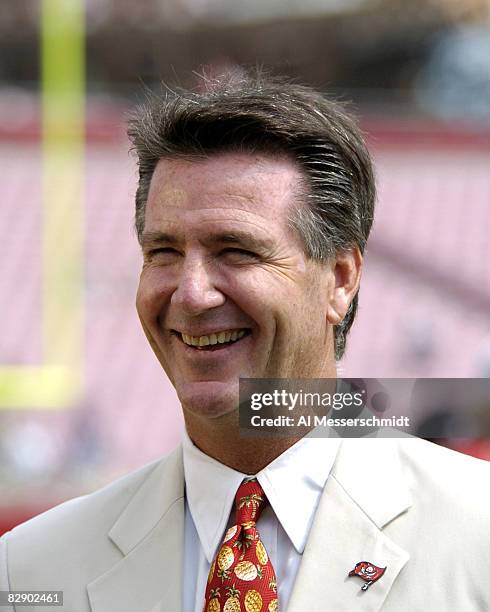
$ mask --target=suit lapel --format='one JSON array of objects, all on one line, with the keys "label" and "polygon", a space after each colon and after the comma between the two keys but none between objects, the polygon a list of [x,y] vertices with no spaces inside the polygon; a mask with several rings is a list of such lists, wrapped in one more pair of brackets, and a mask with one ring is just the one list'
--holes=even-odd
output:
[{"label": "suit lapel", "polygon": [[181,591],[184,533],[184,482],[182,452],[180,446],[156,467],[133,497],[110,531],[108,536],[124,556],[120,562],[87,586],[92,612],[119,612],[123,610],[137,610],[141,612],[149,612],[161,601],[158,608],[161,612],[181,610]]},{"label": "suit lapel", "polygon": [[[409,558],[409,554],[384,534],[382,530],[385,525],[394,520],[403,520],[403,514],[411,504],[409,493],[401,472],[396,440],[356,440],[343,441],[332,472],[327,481],[312,527],[288,607],[288,612],[319,611],[330,609],[339,612],[377,612],[383,604],[399,573]],[[360,591],[364,583],[359,577],[347,577],[358,561],[367,561],[381,567],[386,567],[385,574],[365,591]]]},{"label": "suit lapel", "polygon": [[[340,612],[378,612],[409,557],[405,551],[383,533],[383,526],[400,519],[412,503],[400,469],[397,440],[344,440],[319,504],[288,606],[288,612],[323,611],[328,608]],[[123,555],[122,560],[87,586],[92,612],[119,612],[123,610],[137,610],[141,612],[176,612],[182,610],[181,593],[184,540],[184,480],[181,447],[155,467],[109,532],[109,537]],[[386,568],[385,574],[366,591],[361,591],[362,582],[359,578],[346,576],[357,562],[364,560]]]}]

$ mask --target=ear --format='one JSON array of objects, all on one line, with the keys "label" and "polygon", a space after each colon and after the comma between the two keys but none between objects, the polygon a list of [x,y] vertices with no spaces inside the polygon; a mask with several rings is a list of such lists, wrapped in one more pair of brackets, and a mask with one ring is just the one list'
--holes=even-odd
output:
[{"label": "ear", "polygon": [[352,301],[358,290],[360,281],[363,264],[363,258],[358,247],[353,247],[350,249],[337,254],[332,261],[332,270],[334,277],[334,283],[330,285],[327,313],[327,321],[332,325],[337,325],[343,320]]}]

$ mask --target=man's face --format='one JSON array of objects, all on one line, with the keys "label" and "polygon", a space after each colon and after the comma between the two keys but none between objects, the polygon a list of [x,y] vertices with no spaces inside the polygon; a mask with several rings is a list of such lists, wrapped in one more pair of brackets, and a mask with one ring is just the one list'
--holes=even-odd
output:
[{"label": "man's face", "polygon": [[259,154],[221,153],[202,161],[160,159],[152,178],[146,211],[143,245],[144,262],[137,297],[137,309],[148,340],[176,390],[185,411],[207,417],[217,417],[237,408],[238,377],[319,377],[329,375],[333,357],[332,327],[327,323],[327,301],[336,280],[331,266],[307,260],[299,235],[287,226],[288,213],[296,201],[301,172],[291,159]]}]

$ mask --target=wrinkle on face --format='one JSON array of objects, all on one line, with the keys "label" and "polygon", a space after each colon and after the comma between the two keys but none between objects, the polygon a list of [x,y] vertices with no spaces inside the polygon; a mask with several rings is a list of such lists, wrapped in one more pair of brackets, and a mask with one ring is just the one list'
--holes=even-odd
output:
[{"label": "wrinkle on face", "polygon": [[[302,179],[300,171],[291,160],[245,154],[222,154],[203,161],[161,160],[155,169],[147,205],[144,233],[155,233],[155,242],[143,243],[144,260],[138,300],[140,317],[150,343],[181,398],[197,410],[206,403],[211,411],[217,392],[228,398],[239,376],[254,377],[287,377],[293,375],[318,375],[325,371],[327,327],[326,316],[327,289],[333,278],[330,267],[307,258],[300,235],[288,224],[291,207],[298,204],[297,197]],[[198,325],[218,328],[226,322],[253,330],[243,352],[215,369],[210,359],[202,370],[186,355],[170,329]],[[169,251],[159,252],[158,232],[170,235]],[[247,236],[257,239],[251,254],[240,253],[241,245],[247,245]]]}]

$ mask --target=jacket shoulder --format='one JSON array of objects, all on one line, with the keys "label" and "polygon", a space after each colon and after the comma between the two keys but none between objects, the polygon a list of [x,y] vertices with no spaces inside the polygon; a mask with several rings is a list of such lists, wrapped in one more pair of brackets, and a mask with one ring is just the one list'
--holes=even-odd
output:
[{"label": "jacket shoulder", "polygon": [[96,516],[100,519],[106,517],[108,523],[111,524],[109,514],[113,514],[113,520],[147,477],[161,461],[157,461],[146,465],[130,473],[126,474],[97,490],[79,497],[68,500],[50,509],[15,527],[8,535],[10,541],[24,537],[34,538],[41,537],[53,530],[61,530],[70,524],[81,525],[81,520],[85,522]]},{"label": "jacket shoulder", "polygon": [[413,548],[415,532],[425,539],[425,545],[430,547],[435,558],[439,558],[442,564],[445,558],[453,557],[467,560],[467,566],[475,568],[475,576],[480,570],[478,560],[484,558],[488,564],[490,545],[490,463],[419,439],[403,441],[400,445],[400,456],[404,475],[413,503],[408,513],[406,524],[410,529],[405,535]]},{"label": "jacket shoulder", "polygon": [[419,487],[423,487],[457,506],[461,504],[468,507],[470,505],[479,506],[486,501],[487,512],[490,505],[490,487],[486,486],[490,479],[490,462],[475,458],[453,450],[416,438],[399,440],[399,449],[401,461],[411,489],[415,490]]},{"label": "jacket shoulder", "polygon": [[47,572],[54,577],[72,573],[70,567],[88,581],[120,559],[120,553],[106,535],[118,518],[143,485],[157,468],[166,462],[171,455],[167,455],[161,459],[146,465],[128,474],[89,494],[65,502],[41,514],[18,526],[0,538],[0,549],[3,553],[4,558],[0,558],[0,583],[7,580],[11,589],[33,588],[41,580],[45,580]]}]

